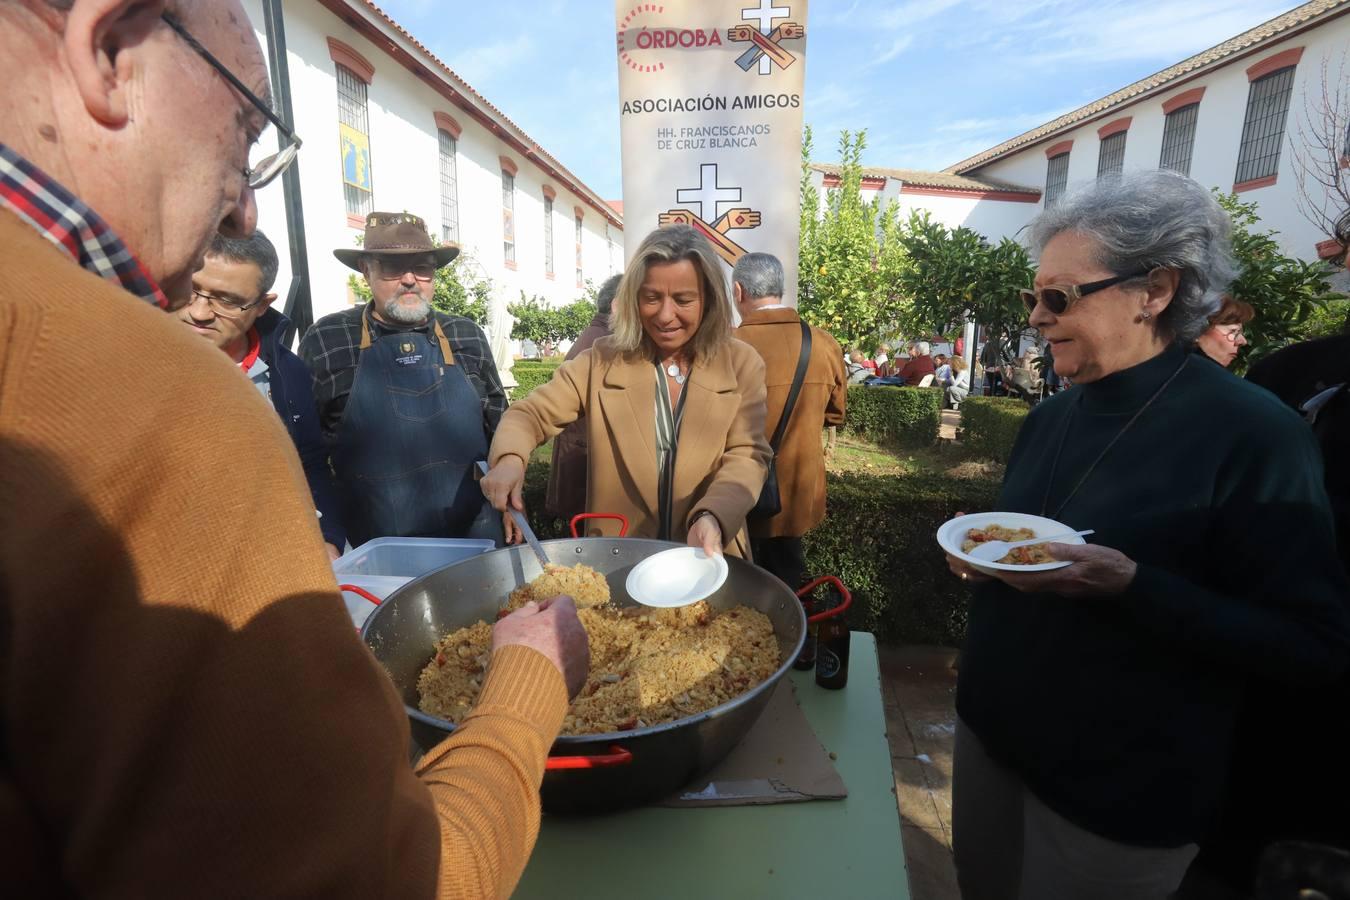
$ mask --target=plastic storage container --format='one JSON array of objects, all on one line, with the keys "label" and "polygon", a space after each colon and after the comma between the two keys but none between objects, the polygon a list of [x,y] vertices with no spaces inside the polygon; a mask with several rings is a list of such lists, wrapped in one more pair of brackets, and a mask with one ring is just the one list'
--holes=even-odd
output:
[{"label": "plastic storage container", "polygon": [[[428,572],[494,549],[496,545],[490,540],[385,537],[371,540],[345,554],[332,564],[339,584],[355,585],[382,599],[413,579]],[[348,611],[358,628],[375,608],[367,598],[344,591],[343,595]]]}]

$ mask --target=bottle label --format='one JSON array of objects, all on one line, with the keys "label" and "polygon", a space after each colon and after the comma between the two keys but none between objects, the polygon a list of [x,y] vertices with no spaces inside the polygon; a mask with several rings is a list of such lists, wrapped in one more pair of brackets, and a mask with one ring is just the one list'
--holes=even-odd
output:
[{"label": "bottle label", "polygon": [[834,677],[842,667],[840,657],[828,647],[822,645],[817,648],[817,676],[824,678]]}]

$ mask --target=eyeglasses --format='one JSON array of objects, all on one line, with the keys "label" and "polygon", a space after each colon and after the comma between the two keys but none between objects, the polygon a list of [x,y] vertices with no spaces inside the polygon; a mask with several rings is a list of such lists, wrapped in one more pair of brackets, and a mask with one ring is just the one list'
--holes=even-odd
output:
[{"label": "eyeglasses", "polygon": [[192,290],[194,301],[198,298],[204,300],[217,315],[233,318],[255,307],[263,301],[261,297],[251,302],[245,302],[233,297],[215,295],[194,288]]},{"label": "eyeglasses", "polygon": [[161,13],[161,19],[187,43],[254,107],[266,117],[289,143],[284,148],[260,161],[256,166],[245,167],[242,171],[249,187],[256,190],[266,186],[285,171],[294,160],[302,143],[298,137],[265,102],[254,94],[226,67],[208,51],[169,13]]},{"label": "eyeglasses", "polygon": [[430,263],[411,263],[401,260],[390,258],[381,259],[377,257],[371,260],[372,274],[383,280],[389,281],[401,279],[404,274],[411,271],[417,281],[428,282],[434,278],[437,266]]},{"label": "eyeglasses", "polygon": [[1222,325],[1218,326],[1218,331],[1229,341],[1235,343],[1244,336],[1243,324],[1238,323],[1230,325]]},{"label": "eyeglasses", "polygon": [[1019,293],[1028,313],[1033,314],[1038,303],[1043,303],[1049,311],[1055,315],[1062,315],[1079,300],[1088,295],[1127,281],[1149,275],[1154,270],[1150,268],[1136,271],[1128,274],[1079,285],[1052,285],[1037,289],[1021,289]]}]

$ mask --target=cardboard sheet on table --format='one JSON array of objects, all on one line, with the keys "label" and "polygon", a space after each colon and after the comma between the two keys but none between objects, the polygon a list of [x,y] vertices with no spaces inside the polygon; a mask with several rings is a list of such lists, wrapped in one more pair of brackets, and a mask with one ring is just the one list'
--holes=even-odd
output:
[{"label": "cardboard sheet on table", "polygon": [[658,805],[669,807],[687,807],[756,805],[824,799],[840,799],[847,796],[847,789],[797,702],[794,683],[783,677],[762,714],[743,740],[712,770],[696,778]]}]

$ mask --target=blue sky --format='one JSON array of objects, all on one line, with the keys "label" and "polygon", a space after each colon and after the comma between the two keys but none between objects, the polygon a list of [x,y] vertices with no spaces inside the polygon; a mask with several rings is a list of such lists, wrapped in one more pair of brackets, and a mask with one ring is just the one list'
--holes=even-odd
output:
[{"label": "blue sky", "polygon": [[[938,170],[1222,41],[1294,7],[1288,0],[1132,0],[903,0],[813,0],[808,27],[805,119],[814,129],[817,161],[833,161],[840,129],[868,130],[867,165]],[[390,14],[601,196],[618,199],[621,186],[613,7],[611,0],[513,0],[509,3],[423,0],[377,0]],[[728,0],[730,8],[752,4]]]}]

